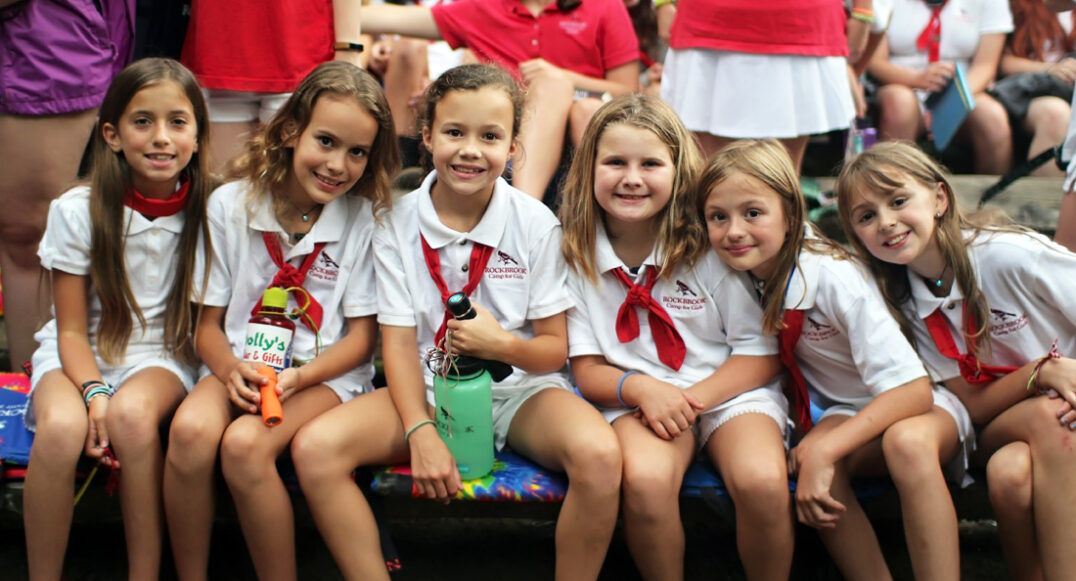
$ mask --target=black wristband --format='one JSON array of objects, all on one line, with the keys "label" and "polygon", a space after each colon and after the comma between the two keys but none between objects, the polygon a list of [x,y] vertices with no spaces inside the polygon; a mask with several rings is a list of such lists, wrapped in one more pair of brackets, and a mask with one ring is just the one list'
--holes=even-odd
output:
[{"label": "black wristband", "polygon": [[339,41],[334,43],[333,47],[334,51],[347,50],[345,51],[364,52],[364,44],[359,43]]}]

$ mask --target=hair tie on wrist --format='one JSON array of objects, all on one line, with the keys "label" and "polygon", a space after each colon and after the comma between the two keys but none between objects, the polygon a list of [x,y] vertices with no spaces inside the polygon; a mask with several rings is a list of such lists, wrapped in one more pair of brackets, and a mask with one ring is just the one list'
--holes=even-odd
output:
[{"label": "hair tie on wrist", "polygon": [[411,428],[406,431],[404,438],[405,442],[409,442],[409,439],[413,432],[419,428],[427,424],[435,424],[434,420],[430,419],[425,419],[414,424]]},{"label": "hair tie on wrist", "polygon": [[622,390],[626,379],[630,376],[638,373],[637,371],[631,370],[624,373],[621,377],[618,382],[616,391],[617,399],[621,406],[625,408],[630,408],[635,407],[629,405],[623,400],[622,395]]}]

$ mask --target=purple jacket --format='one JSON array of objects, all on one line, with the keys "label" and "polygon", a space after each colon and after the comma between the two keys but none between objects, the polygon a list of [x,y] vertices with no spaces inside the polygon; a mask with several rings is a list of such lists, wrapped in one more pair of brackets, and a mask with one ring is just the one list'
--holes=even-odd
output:
[{"label": "purple jacket", "polygon": [[135,12],[135,0],[99,0],[100,11],[92,0],[23,0],[0,10],[0,114],[29,115],[51,115],[86,110],[99,106],[112,79],[130,60],[133,48]]}]

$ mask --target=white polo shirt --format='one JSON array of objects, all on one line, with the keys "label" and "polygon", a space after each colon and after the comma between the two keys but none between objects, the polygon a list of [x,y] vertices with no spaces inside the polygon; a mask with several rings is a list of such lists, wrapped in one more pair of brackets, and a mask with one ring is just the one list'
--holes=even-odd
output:
[{"label": "white polo shirt", "polygon": [[[241,353],[251,311],[279,269],[268,255],[262,236],[263,231],[277,234],[285,260],[297,268],[318,242],[327,243],[308,272],[303,287],[321,304],[323,315],[320,330],[322,351],[332,345],[346,333],[346,319],[372,315],[378,312],[372,255],[370,249],[374,222],[371,202],[359,196],[348,195],[337,198],[325,206],[309,234],[296,244],[289,244],[287,235],[275,218],[270,196],[252,196],[246,181],[227,183],[213,192],[208,202],[208,218],[213,254],[204,305],[227,307],[223,327],[234,352]],[[309,361],[316,356],[315,334],[297,319],[292,346],[293,359]],[[347,385],[349,389],[361,391],[369,387],[373,376],[373,362],[366,362],[341,377],[333,380],[334,386]],[[200,253],[196,268],[196,280],[192,291],[197,294],[201,289],[204,258]],[[297,306],[295,298],[289,298],[289,311]]]},{"label": "white polo shirt", "polygon": [[[978,283],[990,309],[990,350],[981,359],[985,365],[1020,366],[1046,355],[1055,338],[1059,339],[1058,348],[1063,356],[1076,357],[1076,255],[1038,234],[1027,233],[985,232],[969,246],[968,252]],[[964,298],[961,290],[954,284],[948,297],[934,297],[921,278],[908,271],[914,304],[907,311],[915,324],[914,332],[921,357],[935,379],[942,381],[960,376],[957,362],[940,354],[923,320],[939,307],[949,322],[949,329],[960,352],[966,352],[962,329]]]},{"label": "white polo shirt", "polygon": [[[125,206],[123,210],[124,250],[124,263],[130,289],[146,321],[144,329],[132,315],[133,327],[127,350],[140,346],[163,346],[167,298],[179,267],[178,244],[185,221],[185,211],[151,220]],[[79,186],[66,192],[50,204],[46,230],[38,248],[38,254],[43,268],[83,276],[89,276],[92,231],[89,207],[90,188]],[[87,313],[90,344],[96,351],[96,334],[101,318],[101,302],[91,285]],[[56,323],[53,318],[34,337],[40,342],[56,337]]]},{"label": "white polo shirt", "polygon": [[[949,0],[941,12],[941,35],[939,51],[941,61],[962,62],[969,67],[983,35],[999,33],[1006,34],[1013,31],[1013,22],[1008,0]],[[893,0],[892,14],[886,34],[890,51],[890,62],[895,65],[918,71],[926,68],[928,64],[927,50],[920,51],[917,45],[917,39],[930,20],[931,12],[923,0]]]},{"label": "white polo shirt", "polygon": [[784,307],[805,311],[802,333],[795,349],[796,359],[807,383],[811,400],[824,409],[843,403],[860,410],[881,393],[927,375],[923,365],[890,313],[878,288],[864,268],[852,261],[801,249],[797,267],[791,277]]},{"label": "white polo shirt", "polygon": [[[445,312],[441,295],[431,277],[422,253],[420,233],[439,255],[443,280],[451,292],[462,289],[468,279],[467,268],[474,242],[494,248],[481,281],[470,296],[471,301],[487,308],[504,329],[526,340],[535,337],[530,321],[552,316],[567,310],[572,304],[565,288],[565,265],[560,253],[561,232],[559,223],[551,211],[540,202],[498,179],[484,215],[470,232],[457,232],[441,223],[431,200],[430,189],[436,178],[436,171],[429,174],[420,188],[398,199],[375,233],[373,243],[377,269],[378,321],[383,325],[416,328],[420,359],[431,348]],[[534,377],[517,367],[509,377],[494,385],[495,392],[532,386]],[[432,397],[433,373],[423,364],[426,383]],[[557,385],[568,385],[563,374],[554,374]]]},{"label": "white polo shirt", "polygon": [[[629,370],[634,370],[685,389],[708,377],[732,355],[760,356],[777,354],[776,338],[765,336],[761,327],[762,313],[745,276],[729,268],[712,252],[707,252],[693,268],[677,268],[670,278],[657,278],[650,295],[663,306],[686,344],[686,356],[680,370],[673,370],[659,360],[645,309],[637,308],[640,336],[624,344],[617,339],[615,324],[617,313],[626,296],[626,287],[611,273],[613,269],[623,269],[634,280],[641,283],[644,267],[633,276],[614,251],[604,228],[599,224],[596,234],[595,261],[599,275],[596,284],[570,269],[567,283],[576,305],[569,312],[569,356],[601,355],[612,365]],[[656,250],[644,260],[643,266],[658,268],[660,251]]]}]

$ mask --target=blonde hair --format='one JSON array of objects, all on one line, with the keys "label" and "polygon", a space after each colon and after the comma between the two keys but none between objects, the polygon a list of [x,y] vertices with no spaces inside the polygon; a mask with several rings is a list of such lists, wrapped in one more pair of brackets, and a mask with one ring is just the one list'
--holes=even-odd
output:
[{"label": "blonde hair", "polygon": [[943,187],[949,209],[936,219],[933,237],[945,261],[953,270],[954,282],[963,292],[965,301],[965,335],[976,358],[989,350],[989,334],[985,332],[989,314],[987,301],[980,288],[967,249],[983,231],[1028,232],[1022,228],[1000,225],[997,212],[986,213],[981,216],[965,216],[959,209],[956,196],[942,166],[915,146],[905,142],[886,142],[874,146],[851,160],[841,171],[836,186],[840,221],[856,254],[872,272],[890,309],[908,340],[915,345],[911,321],[902,308],[911,300],[908,267],[879,260],[870,253],[854,233],[851,215],[853,196],[865,190],[887,194],[905,186],[910,179],[927,188]]},{"label": "blonde hair", "polygon": [[[124,110],[139,91],[167,82],[174,82],[180,87],[192,107],[197,133],[197,150],[183,171],[189,181],[183,227],[176,250],[180,266],[166,300],[164,347],[181,361],[192,364],[196,361],[192,343],[192,321],[191,302],[194,266],[199,237],[203,238],[203,251],[207,257],[211,254],[205,203],[210,189],[208,165],[208,114],[203,94],[192,73],[177,61],[164,58],[148,58],[134,62],[119,73],[111,83],[99,110],[98,120],[91,138],[90,216],[92,227],[89,275],[101,304],[101,317],[96,336],[97,353],[108,363],[122,362],[133,328],[133,316],[143,327],[147,324],[131,290],[123,253],[127,226],[123,221],[125,196],[132,187],[131,169],[122,152],[113,152],[103,135],[104,124],[119,126]],[[204,278],[208,278],[208,261]]]},{"label": "blonde hair", "polygon": [[816,230],[814,238],[806,239],[806,203],[800,187],[799,177],[786,148],[775,139],[746,139],[732,142],[714,155],[700,176],[698,184],[698,213],[705,221],[704,206],[711,190],[732,176],[738,174],[754,178],[779,196],[787,230],[786,239],[777,256],[777,266],[764,283],[765,292],[762,297],[763,327],[767,333],[777,333],[783,326],[784,296],[802,248],[818,253],[826,253],[842,258],[848,256],[842,249]]},{"label": "blonde hair", "polygon": [[600,107],[588,124],[565,181],[559,215],[563,228],[562,253],[568,265],[592,281],[596,280],[595,250],[597,221],[602,218],[602,211],[595,198],[594,179],[598,144],[605,131],[612,125],[623,124],[652,132],[667,147],[674,166],[674,175],[670,200],[659,214],[658,246],[664,250],[659,272],[662,277],[671,276],[675,266],[692,266],[707,248],[705,230],[694,209],[692,184],[701,163],[701,156],[693,136],[683,125],[674,111],[664,101],[633,93],[616,98]]},{"label": "blonde hair", "polygon": [[382,89],[376,80],[364,70],[343,61],[331,61],[319,65],[304,78],[282,107],[257,135],[248,142],[246,151],[235,159],[229,167],[229,177],[247,180],[251,184],[255,195],[271,195],[278,206],[287,205],[279,188],[292,170],[293,149],[286,144],[301,135],[310,122],[317,100],[323,96],[351,97],[376,120],[379,129],[369,152],[369,161],[363,174],[348,193],[364,197],[374,202],[375,216],[391,205],[391,179],[399,171],[400,159],[392,115]]}]

